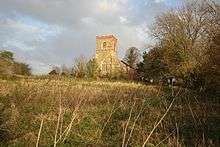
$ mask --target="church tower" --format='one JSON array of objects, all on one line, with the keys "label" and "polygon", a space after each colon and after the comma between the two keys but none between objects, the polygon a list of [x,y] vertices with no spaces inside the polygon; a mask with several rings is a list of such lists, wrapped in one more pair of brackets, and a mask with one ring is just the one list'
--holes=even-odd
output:
[{"label": "church tower", "polygon": [[105,76],[110,75],[111,75],[115,74],[120,67],[120,63],[117,56],[117,39],[112,35],[109,35],[105,36],[96,36],[96,61],[99,66],[99,67],[101,71],[101,75]]}]

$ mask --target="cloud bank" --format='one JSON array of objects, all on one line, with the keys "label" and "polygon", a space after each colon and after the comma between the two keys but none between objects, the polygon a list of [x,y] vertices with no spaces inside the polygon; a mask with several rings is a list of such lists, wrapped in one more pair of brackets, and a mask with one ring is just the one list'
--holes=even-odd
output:
[{"label": "cloud bank", "polygon": [[[75,57],[82,55],[89,57],[95,56],[95,35],[111,34],[115,35],[119,40],[119,56],[122,57],[126,49],[131,46],[135,46],[142,50],[143,50],[147,43],[151,43],[148,26],[152,24],[154,17],[172,7],[172,0],[91,0],[27,0],[0,0],[0,49],[7,49],[14,52],[18,61],[25,62],[31,65],[34,74],[43,74],[48,72],[53,65],[60,65],[64,64],[68,66],[72,65]],[[180,5],[181,1],[175,0],[174,6]]]}]

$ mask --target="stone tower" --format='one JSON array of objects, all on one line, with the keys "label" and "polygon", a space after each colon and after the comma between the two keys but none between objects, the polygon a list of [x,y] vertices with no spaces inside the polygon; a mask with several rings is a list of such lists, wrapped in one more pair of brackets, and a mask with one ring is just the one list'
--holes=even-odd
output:
[{"label": "stone tower", "polygon": [[96,36],[96,61],[99,66],[100,70],[101,70],[101,74],[102,76],[113,75],[117,73],[120,68],[120,62],[117,56],[117,39],[112,35],[108,35],[106,36]]}]

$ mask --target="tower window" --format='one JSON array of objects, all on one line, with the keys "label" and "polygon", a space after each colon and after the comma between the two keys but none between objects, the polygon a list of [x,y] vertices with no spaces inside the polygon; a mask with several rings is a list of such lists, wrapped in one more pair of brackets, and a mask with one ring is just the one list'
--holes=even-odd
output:
[{"label": "tower window", "polygon": [[107,47],[107,43],[105,42],[103,42],[103,48],[106,48]]}]

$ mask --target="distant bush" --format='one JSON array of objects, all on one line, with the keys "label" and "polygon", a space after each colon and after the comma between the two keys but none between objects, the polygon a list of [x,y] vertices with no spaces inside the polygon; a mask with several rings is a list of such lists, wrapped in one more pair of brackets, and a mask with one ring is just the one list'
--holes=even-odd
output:
[{"label": "distant bush", "polygon": [[87,62],[87,59],[83,56],[80,57],[75,59],[73,70],[73,75],[78,78],[84,78],[86,76],[87,64],[86,66]]},{"label": "distant bush", "polygon": [[14,70],[13,70],[15,74],[22,75],[31,75],[31,71],[30,73],[31,70],[29,66],[30,65],[28,65],[24,63],[15,63],[13,67],[14,67]]},{"label": "distant bush", "polygon": [[14,61],[14,56],[13,58],[14,54],[12,52],[4,50],[5,51],[0,51],[0,57],[12,62]]},{"label": "distant bush", "polygon": [[95,59],[90,59],[92,60],[89,60],[87,64],[86,75],[87,77],[96,79],[97,78],[98,78],[100,74],[100,70],[97,63]]},{"label": "distant bush", "polygon": [[100,70],[97,63],[95,59],[92,59],[88,60],[83,56],[80,57],[75,59],[75,61],[72,73],[73,73],[73,76],[79,78],[91,78],[95,79],[99,77],[100,73]]},{"label": "distant bush", "polygon": [[0,74],[3,75],[10,75],[14,74],[21,75],[31,75],[31,70],[29,66],[30,65],[24,64],[26,63],[21,63],[14,61],[14,56],[13,58],[14,54],[12,52],[8,51],[1,51],[0,54]]}]

